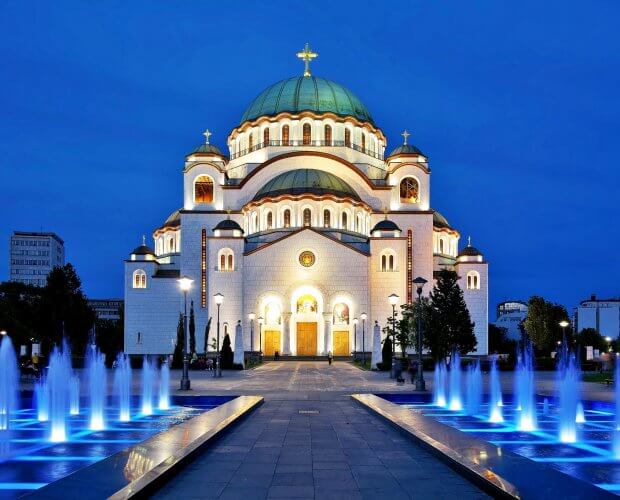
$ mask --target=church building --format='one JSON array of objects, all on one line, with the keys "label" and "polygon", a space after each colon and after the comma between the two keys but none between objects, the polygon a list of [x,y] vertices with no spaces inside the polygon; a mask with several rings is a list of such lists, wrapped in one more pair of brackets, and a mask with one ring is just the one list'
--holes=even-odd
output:
[{"label": "church building", "polygon": [[[303,75],[281,80],[259,93],[227,137],[228,155],[209,142],[210,132],[205,132],[206,141],[186,156],[182,172],[184,192],[182,203],[153,233],[153,247],[144,242],[125,260],[125,352],[132,354],[163,354],[173,352],[183,299],[178,280],[183,275],[194,280],[187,299],[194,304],[196,351],[213,350],[210,339],[215,336],[218,310],[213,296],[223,294],[219,312],[221,335],[228,333],[235,347],[235,332],[242,331],[244,350],[289,356],[335,355],[348,357],[352,351],[371,351],[375,321],[383,328],[393,309],[388,297],[396,295],[397,306],[417,299],[412,280],[418,276],[428,280],[423,293],[432,291],[434,273],[444,268],[456,270],[475,329],[478,355],[488,353],[488,265],[480,251],[468,244],[459,251],[460,234],[431,204],[429,157],[409,141],[405,130],[403,144],[388,151],[386,136],[363,103],[351,90],[333,81],[312,75],[308,64],[316,55],[307,46],[298,56],[306,62]],[[208,341],[203,337],[210,317],[212,321]]]}]

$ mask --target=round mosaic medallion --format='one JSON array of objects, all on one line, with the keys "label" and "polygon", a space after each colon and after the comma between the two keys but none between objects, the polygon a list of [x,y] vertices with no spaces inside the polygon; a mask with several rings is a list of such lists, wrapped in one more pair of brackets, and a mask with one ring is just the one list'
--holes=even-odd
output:
[{"label": "round mosaic medallion", "polygon": [[303,251],[299,256],[299,261],[302,266],[306,267],[310,267],[314,264],[316,259],[314,253],[310,251]]}]

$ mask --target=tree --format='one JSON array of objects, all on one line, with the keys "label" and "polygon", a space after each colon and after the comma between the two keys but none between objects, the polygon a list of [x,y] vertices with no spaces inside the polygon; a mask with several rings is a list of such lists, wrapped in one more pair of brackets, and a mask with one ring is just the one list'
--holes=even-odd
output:
[{"label": "tree", "polygon": [[405,352],[408,347],[413,346],[417,352],[418,340],[418,317],[420,317],[423,337],[427,331],[430,311],[430,303],[428,297],[421,297],[420,301],[416,300],[410,304],[405,304],[401,305],[401,319],[396,322],[396,339],[399,343],[401,347],[401,351]]},{"label": "tree", "polygon": [[0,330],[5,330],[12,339],[14,345],[28,345],[30,342],[39,342],[39,327],[42,322],[39,318],[42,288],[18,282],[4,282],[0,284]]},{"label": "tree", "polygon": [[424,335],[425,345],[436,359],[444,358],[455,349],[465,354],[476,349],[477,341],[473,331],[475,325],[472,321],[464,299],[463,292],[459,286],[457,273],[443,268],[438,274],[437,281],[430,295],[430,306],[428,312],[427,330]]},{"label": "tree", "polygon": [[488,337],[489,353],[506,353],[511,354],[516,352],[516,346],[517,342],[508,338],[507,335],[507,329],[503,327],[499,327],[494,324],[490,323],[488,330]]},{"label": "tree", "polygon": [[182,314],[180,312],[177,328],[177,335],[175,347],[173,353],[172,365],[171,366],[172,368],[177,369],[181,368],[183,363],[183,356],[182,352],[183,348],[184,326],[184,319]]},{"label": "tree", "polygon": [[106,355],[106,363],[109,367],[113,363],[118,353],[123,350],[124,330],[123,312],[122,309],[120,319],[116,320],[104,320],[100,319],[96,320],[96,325],[95,329],[96,335],[96,342],[101,351]]},{"label": "tree", "polygon": [[[523,325],[527,334],[538,350],[547,352],[555,349],[558,341],[562,341],[564,332],[559,324],[563,321],[568,321],[568,314],[563,306],[546,301],[543,297],[537,296],[531,296],[528,302],[528,313]],[[570,327],[566,328],[567,341],[570,341],[571,333]]]},{"label": "tree", "polygon": [[192,353],[196,352],[195,324],[194,313],[194,305],[192,299],[190,308],[189,327],[188,326],[189,332],[189,352]]},{"label": "tree", "polygon": [[221,365],[222,369],[231,369],[233,364],[233,352],[231,346],[231,342],[229,334],[226,334],[223,340],[220,354],[221,358]]},{"label": "tree", "polygon": [[209,335],[212,319],[212,317],[209,317],[208,321],[205,327],[204,338],[204,346],[203,350],[206,355],[208,348]]},{"label": "tree", "polygon": [[81,289],[81,282],[72,264],[69,263],[61,267],[54,267],[48,275],[46,285],[42,290],[40,311],[38,317],[40,323],[38,328],[39,336],[42,340],[42,354],[47,354],[53,345],[60,345],[64,335],[68,339],[74,352],[84,352],[88,340],[88,336],[94,324],[96,316]]},{"label": "tree", "polygon": [[584,328],[575,336],[575,340],[580,349],[581,355],[581,360],[585,360],[586,356],[587,346],[591,346],[595,349],[598,349],[602,353],[608,350],[609,346],[603,336],[599,334],[597,330],[593,328]]}]

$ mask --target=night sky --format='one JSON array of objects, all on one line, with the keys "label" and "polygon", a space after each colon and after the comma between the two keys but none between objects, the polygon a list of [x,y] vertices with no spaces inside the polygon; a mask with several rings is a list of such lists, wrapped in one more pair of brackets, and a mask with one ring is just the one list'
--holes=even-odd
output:
[{"label": "night sky", "polygon": [[615,0],[567,1],[493,1],[337,2],[234,2],[178,1],[25,2],[4,0],[0,7],[0,172],[2,215],[0,232],[0,280],[8,276],[8,239],[12,230],[54,230],[65,240],[67,259],[77,267],[87,294],[92,298],[122,297],[123,259],[172,212],[181,206],[183,156],[202,142],[204,128],[213,131],[212,141],[223,149],[230,129],[236,126],[246,106],[267,85],[302,72],[302,64],[294,56],[307,40],[319,54],[312,73],[346,85],[364,102],[388,138],[388,150],[399,144],[404,127],[413,133],[410,140],[429,156],[432,173],[431,203],[461,232],[463,245],[468,235],[490,262],[490,318],[498,301],[539,294],[570,308],[593,292],[602,297],[620,296],[619,164],[620,64],[620,2]]}]

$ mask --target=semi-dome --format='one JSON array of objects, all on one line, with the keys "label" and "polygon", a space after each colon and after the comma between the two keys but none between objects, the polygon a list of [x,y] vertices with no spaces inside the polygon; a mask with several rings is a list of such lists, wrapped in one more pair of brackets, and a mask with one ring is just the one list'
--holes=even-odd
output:
[{"label": "semi-dome", "polygon": [[231,219],[226,219],[221,221],[213,228],[214,232],[216,230],[224,230],[239,231],[243,234],[243,231],[239,224],[235,221]]},{"label": "semi-dome", "polygon": [[212,154],[220,156],[225,157],[225,156],[218,147],[212,144],[202,144],[192,151],[189,155],[198,154]]},{"label": "semi-dome", "polygon": [[332,195],[338,197],[351,198],[357,201],[361,201],[359,197],[352,187],[335,175],[325,171],[310,169],[295,169],[297,170],[288,171],[278,175],[266,183],[256,194],[252,200],[255,201],[268,197],[275,197],[283,195],[295,195],[312,194],[320,196],[325,195]]},{"label": "semi-dome", "polygon": [[372,228],[371,233],[371,234],[375,232],[376,231],[401,231],[401,230],[393,221],[386,219],[380,221]]},{"label": "semi-dome", "polygon": [[464,248],[463,248],[459,254],[458,253],[458,257],[464,257],[462,256],[471,257],[475,257],[482,256],[482,255],[481,251],[474,247],[469,244]]},{"label": "semi-dome", "polygon": [[323,78],[312,76],[299,76],[280,81],[263,90],[252,102],[246,110],[240,123],[253,120],[262,116],[274,116],[283,112],[289,112],[294,114],[304,111],[312,111],[316,113],[333,113],[339,116],[351,116],[363,122],[374,124],[372,117],[364,105],[350,90],[339,84]]},{"label": "semi-dome", "polygon": [[150,255],[155,256],[155,252],[151,248],[144,244],[137,247],[131,252],[131,254],[136,255]]}]

